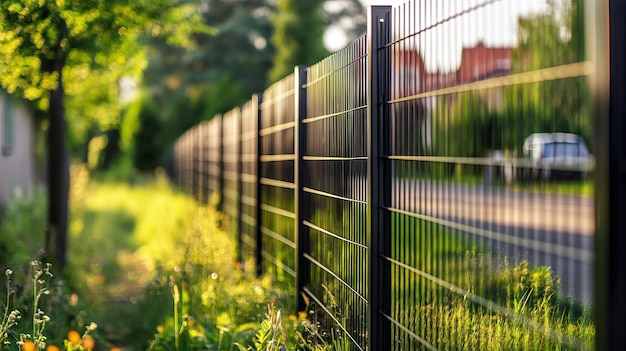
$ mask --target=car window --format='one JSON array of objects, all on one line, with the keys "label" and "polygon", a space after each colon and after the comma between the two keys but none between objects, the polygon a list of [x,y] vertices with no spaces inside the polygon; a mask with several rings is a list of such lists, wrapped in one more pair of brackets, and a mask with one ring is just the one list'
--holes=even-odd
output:
[{"label": "car window", "polygon": [[551,143],[547,143],[543,145],[542,157],[575,157],[586,156],[588,155],[588,151],[585,145],[581,143],[574,143],[555,142]]}]

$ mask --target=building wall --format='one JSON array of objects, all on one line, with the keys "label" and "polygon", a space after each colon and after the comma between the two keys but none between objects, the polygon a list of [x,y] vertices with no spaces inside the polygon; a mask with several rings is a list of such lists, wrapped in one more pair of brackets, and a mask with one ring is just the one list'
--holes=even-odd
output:
[{"label": "building wall", "polygon": [[15,100],[8,101],[6,93],[0,91],[0,208],[6,207],[14,192],[19,189],[25,197],[32,193],[35,182],[35,142],[34,121],[31,113],[25,105]]}]

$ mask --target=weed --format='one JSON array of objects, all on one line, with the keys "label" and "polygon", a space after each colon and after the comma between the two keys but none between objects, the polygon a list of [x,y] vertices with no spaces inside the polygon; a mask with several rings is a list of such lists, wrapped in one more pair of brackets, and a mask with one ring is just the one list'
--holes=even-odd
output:
[{"label": "weed", "polygon": [[[45,299],[53,293],[49,286],[53,277],[51,270],[51,264],[42,262],[38,260],[31,260],[30,265],[32,272],[30,283],[30,293],[18,284],[13,285],[13,272],[10,268],[5,271],[6,281],[6,295],[2,321],[0,325],[0,350],[14,343],[24,351],[59,350],[54,344],[49,344],[46,327],[51,323],[51,317],[43,310]],[[92,350],[96,342],[88,335],[98,327],[94,322],[87,326],[84,335],[71,342],[65,339],[65,350],[69,351],[80,350]],[[23,311],[29,312],[32,318],[29,322],[23,325],[19,324],[22,319]],[[17,308],[9,312],[12,302]],[[30,296],[30,303],[23,297]],[[59,306],[50,303],[49,307]],[[69,333],[67,339],[72,339]]]},{"label": "weed", "polygon": [[3,314],[0,326],[0,350],[6,345],[10,345],[9,337],[9,333],[13,327],[17,325],[19,320],[21,319],[21,314],[19,310],[15,310],[9,311],[10,299],[11,296],[14,292],[11,286],[11,277],[14,272],[10,269],[5,270],[6,284],[6,299],[3,311]]}]

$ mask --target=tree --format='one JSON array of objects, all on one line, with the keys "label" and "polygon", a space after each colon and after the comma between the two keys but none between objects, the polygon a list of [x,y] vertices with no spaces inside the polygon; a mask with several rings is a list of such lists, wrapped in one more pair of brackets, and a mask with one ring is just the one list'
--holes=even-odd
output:
[{"label": "tree", "polygon": [[271,39],[276,51],[273,67],[269,75],[270,81],[274,82],[293,72],[294,66],[312,64],[325,57],[328,53],[323,44],[324,23],[322,9],[323,0],[312,0],[308,1],[294,0],[278,0],[276,9],[271,18],[275,31]]},{"label": "tree", "polygon": [[10,93],[15,93],[35,102],[38,107],[47,111],[48,193],[49,203],[46,242],[47,254],[62,267],[66,262],[69,173],[66,140],[65,89],[80,96],[86,92],[81,89],[81,83],[102,77],[109,77],[103,83],[114,81],[125,75],[137,75],[145,65],[145,49],[142,38],[147,35],[164,36],[172,44],[189,45],[190,32],[206,30],[201,24],[200,17],[193,3],[174,0],[117,0],[113,1],[83,0],[5,0],[0,3],[0,83]]},{"label": "tree", "polygon": [[[584,61],[585,56],[584,27],[584,0],[570,0],[562,1],[548,0],[546,12],[518,19],[518,47],[513,50],[513,69],[517,72],[522,72],[575,63]],[[590,103],[584,76],[554,80],[520,86],[507,87],[504,91],[510,98],[505,101],[511,115],[518,111],[520,117],[531,115],[535,117],[532,124],[526,123],[527,129],[518,138],[525,138],[529,133],[552,131],[569,132],[579,134],[588,139],[591,133],[589,113]]]},{"label": "tree", "polygon": [[[149,64],[144,74],[142,85],[159,106],[164,129],[163,142],[169,144],[186,129],[204,119],[211,119],[215,113],[222,113],[246,101],[254,93],[262,91],[268,86],[268,73],[271,68],[274,55],[274,46],[270,43],[274,25],[270,21],[270,15],[276,11],[275,0],[203,0],[200,7],[204,21],[215,29],[215,33],[208,35],[196,35],[197,48],[193,50],[184,50],[168,45],[161,40],[152,40],[150,44]],[[364,34],[366,21],[365,11],[359,0],[325,0],[321,12],[325,27],[337,27],[345,32],[348,40],[353,40]]]},{"label": "tree", "polygon": [[197,44],[194,50],[185,50],[172,46],[157,38],[150,41],[149,64],[143,77],[142,86],[158,106],[163,129],[161,142],[166,146],[172,144],[175,138],[199,121],[212,118],[215,114],[225,112],[249,99],[252,94],[263,90],[267,85],[267,73],[271,66],[274,48],[269,44],[272,30],[268,15],[272,10],[271,0],[203,0],[200,6],[203,21],[215,29],[215,33],[194,35],[194,39]]},{"label": "tree", "polygon": [[327,28],[336,27],[343,31],[346,37],[347,44],[354,41],[365,34],[367,25],[367,17],[366,10],[362,3],[358,0],[326,0],[323,5],[324,10],[323,15],[324,22]]}]

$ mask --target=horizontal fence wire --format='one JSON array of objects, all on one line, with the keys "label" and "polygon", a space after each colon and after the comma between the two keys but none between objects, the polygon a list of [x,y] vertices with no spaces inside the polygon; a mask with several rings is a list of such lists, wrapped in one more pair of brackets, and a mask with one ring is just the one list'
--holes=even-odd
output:
[{"label": "horizontal fence wire", "polygon": [[590,80],[597,70],[586,55],[584,0],[518,2],[513,0],[469,0],[449,2],[417,0],[396,7],[373,7],[370,31],[353,43],[310,67],[301,67],[243,105],[183,133],[174,146],[174,172],[180,188],[206,203],[213,195],[237,235],[240,261],[255,257],[258,273],[261,269],[305,297],[307,307],[321,332],[350,350],[483,350],[590,349],[594,345],[595,331],[592,317],[595,221],[593,177],[596,164],[592,127]]}]

